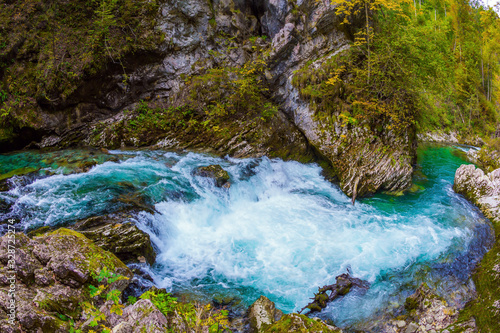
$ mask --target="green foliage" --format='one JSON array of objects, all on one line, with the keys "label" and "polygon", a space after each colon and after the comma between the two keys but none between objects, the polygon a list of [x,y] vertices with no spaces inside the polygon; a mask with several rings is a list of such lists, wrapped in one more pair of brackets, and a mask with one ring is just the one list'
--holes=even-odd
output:
[{"label": "green foliage", "polygon": [[498,89],[500,50],[500,18],[490,8],[472,7],[466,0],[453,0],[449,2],[425,2],[417,9],[408,1],[339,1],[338,11],[344,19],[344,24],[350,24],[357,17],[369,16],[367,20],[354,35],[354,39],[349,50],[328,58],[318,59],[297,71],[293,78],[293,84],[300,89],[301,96],[309,100],[317,112],[318,118],[327,124],[338,119],[343,125],[359,123],[366,124],[374,130],[384,123],[384,127],[402,133],[416,124],[420,131],[445,130],[456,130],[463,136],[473,135],[488,136],[495,130],[495,125],[500,119]]},{"label": "green foliage", "polygon": [[142,299],[148,299],[152,301],[152,302],[163,314],[168,315],[176,309],[177,302],[177,298],[171,296],[171,294],[167,293],[161,291],[157,292],[150,290],[144,293],[139,297]]},{"label": "green foliage", "polygon": [[[111,329],[105,326],[106,319],[106,315],[99,310],[99,305],[103,300],[106,301],[112,300],[112,304],[110,309],[110,313],[122,316],[124,306],[121,303],[121,291],[114,289],[110,289],[111,284],[117,281],[127,279],[128,278],[114,272],[105,267],[103,267],[100,271],[91,273],[93,279],[98,282],[97,286],[92,284],[88,285],[89,296],[93,300],[82,303],[83,312],[91,319],[89,326],[96,329],[99,332],[111,332]],[[76,328],[72,321],[72,332],[78,333],[82,331]],[[90,330],[91,333],[94,330]]]},{"label": "green foliage", "polygon": [[266,67],[266,63],[262,55],[255,59],[247,62],[242,66],[230,66],[224,63],[219,67],[206,69],[202,74],[194,76],[186,80],[186,84],[189,88],[190,94],[188,99],[188,103],[191,108],[205,114],[210,118],[225,118],[244,113],[257,116],[265,120],[269,119],[277,111],[276,107],[266,99],[264,95],[268,90],[262,81],[262,74]]},{"label": "green foliage", "polygon": [[486,144],[478,151],[476,164],[480,166],[484,171],[488,173],[500,168],[500,138],[493,138],[486,140]]},{"label": "green foliage", "polygon": [[[361,123],[367,124],[376,133],[381,124],[387,124],[387,128],[399,132],[405,131],[414,124],[414,111],[411,86],[405,85],[401,82],[406,76],[400,66],[394,66],[394,62],[401,62],[389,49],[379,53],[372,52],[370,68],[369,70],[364,59],[363,50],[353,47],[345,52],[325,59],[319,59],[322,65],[316,68],[313,64],[306,66],[295,72],[292,83],[299,88],[302,97],[308,99],[316,110],[317,117],[326,125],[335,120],[339,121],[343,126]],[[367,77],[370,76],[369,84]]]},{"label": "green foliage", "polygon": [[132,305],[136,303],[137,302],[137,298],[133,296],[128,296],[127,301],[128,303]]},{"label": "green foliage", "polygon": [[[154,289],[156,290],[150,290],[141,295],[140,299],[150,299],[155,306],[164,314],[169,318],[175,317],[181,320],[182,324],[185,328],[184,331],[202,332],[217,333],[222,332],[228,328],[229,323],[227,318],[228,314],[228,310],[214,310],[210,304],[204,305],[178,302],[176,298],[162,290]],[[177,321],[176,326],[181,326]]]},{"label": "green foliage", "polygon": [[201,125],[193,110],[189,106],[175,107],[171,107],[165,108],[156,104],[150,106],[147,102],[141,101],[135,111],[135,114],[133,118],[127,121],[126,127],[130,134],[137,136],[146,135],[151,131],[175,131],[180,130],[188,132],[194,131],[199,129]]}]

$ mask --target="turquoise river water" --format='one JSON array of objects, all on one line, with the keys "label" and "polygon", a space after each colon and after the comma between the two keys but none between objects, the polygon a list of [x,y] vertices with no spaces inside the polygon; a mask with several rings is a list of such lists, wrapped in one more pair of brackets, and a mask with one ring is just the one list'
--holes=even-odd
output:
[{"label": "turquoise river water", "polygon": [[[150,234],[158,253],[156,264],[148,269],[156,284],[179,294],[188,294],[201,299],[237,299],[242,308],[252,303],[263,293],[286,312],[296,311],[306,305],[319,286],[334,283],[336,276],[349,270],[355,276],[369,281],[371,285],[367,292],[355,291],[331,304],[321,315],[345,327],[378,313],[397,308],[421,283],[426,282],[452,303],[464,304],[472,287],[470,280],[471,271],[493,240],[489,223],[473,206],[451,190],[455,171],[464,162],[462,147],[428,146],[419,149],[414,191],[398,197],[380,194],[357,201],[355,205],[336,186],[325,180],[318,165],[262,158],[256,159],[219,158],[201,154],[158,151],[110,151],[70,150],[50,153],[28,152],[0,155],[1,190],[0,195],[0,220],[15,218],[21,231],[45,225],[66,225],[83,218],[115,212],[134,204],[154,206],[155,211],[141,211],[135,219],[139,227]],[[216,188],[210,179],[193,176],[195,167],[218,163],[230,173],[232,185],[229,189]]]}]

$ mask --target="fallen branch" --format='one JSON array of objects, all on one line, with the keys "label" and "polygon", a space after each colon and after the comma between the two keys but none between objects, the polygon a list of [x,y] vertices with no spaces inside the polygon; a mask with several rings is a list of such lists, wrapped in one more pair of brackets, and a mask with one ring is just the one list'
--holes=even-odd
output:
[{"label": "fallen branch", "polygon": [[[331,302],[337,298],[345,295],[350,292],[353,287],[357,287],[363,289],[368,289],[370,285],[368,282],[360,279],[351,277],[347,272],[336,277],[336,282],[335,284],[323,286],[322,288],[318,288],[318,293],[315,293],[315,297],[310,299],[314,300],[308,304],[297,313],[301,314],[305,309],[309,309],[311,311],[308,313],[318,312],[325,308],[329,302]],[[330,294],[326,293],[330,290]]]}]

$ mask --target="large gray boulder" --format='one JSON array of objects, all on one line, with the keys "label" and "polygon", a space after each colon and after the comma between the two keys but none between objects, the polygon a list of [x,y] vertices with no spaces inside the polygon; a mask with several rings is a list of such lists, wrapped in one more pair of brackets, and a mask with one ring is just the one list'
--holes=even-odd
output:
[{"label": "large gray boulder", "polygon": [[456,171],[453,190],[462,195],[477,206],[478,206],[485,216],[495,223],[500,223],[500,168],[486,174],[481,169],[477,168],[473,165],[462,165]]},{"label": "large gray boulder", "polygon": [[405,333],[426,332],[430,333],[445,332],[456,332],[472,333],[477,331],[474,319],[467,321],[458,320],[459,316],[459,312],[456,306],[448,304],[444,299],[439,296],[425,284],[422,284],[414,293],[407,298],[404,304],[405,312],[397,311],[398,316],[396,317],[392,314],[385,314],[379,320],[377,318],[362,324],[361,331],[372,332],[384,332]]}]

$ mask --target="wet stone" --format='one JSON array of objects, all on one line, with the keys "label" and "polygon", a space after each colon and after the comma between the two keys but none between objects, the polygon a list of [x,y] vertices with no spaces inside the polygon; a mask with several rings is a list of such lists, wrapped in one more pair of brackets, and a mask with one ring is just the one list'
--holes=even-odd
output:
[{"label": "wet stone", "polygon": [[194,174],[198,176],[211,178],[214,179],[216,186],[219,187],[229,188],[231,184],[230,183],[230,178],[229,173],[225,170],[219,165],[210,165],[208,166],[200,167],[195,170]]},{"label": "wet stone", "polygon": [[151,243],[150,236],[145,232],[139,229],[132,221],[127,212],[122,213],[93,217],[81,221],[70,227],[80,232],[99,246],[106,250],[110,251],[125,263],[131,263],[136,262],[153,264],[156,258],[156,254]]}]

